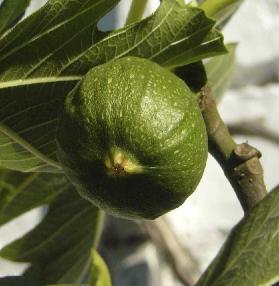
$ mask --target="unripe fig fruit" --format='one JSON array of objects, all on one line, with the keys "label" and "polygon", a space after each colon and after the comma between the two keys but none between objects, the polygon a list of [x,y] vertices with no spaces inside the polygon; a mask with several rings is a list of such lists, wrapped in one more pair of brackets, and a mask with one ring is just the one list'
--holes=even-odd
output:
[{"label": "unripe fig fruit", "polygon": [[128,218],[140,218],[153,219],[181,205],[188,196],[194,191],[202,176],[207,158],[207,136],[202,116],[197,103],[197,98],[181,79],[159,65],[148,60],[134,57],[126,57],[95,67],[87,73],[79,85],[67,96],[64,109],[57,132],[58,156],[66,174],[82,196],[109,213]]}]

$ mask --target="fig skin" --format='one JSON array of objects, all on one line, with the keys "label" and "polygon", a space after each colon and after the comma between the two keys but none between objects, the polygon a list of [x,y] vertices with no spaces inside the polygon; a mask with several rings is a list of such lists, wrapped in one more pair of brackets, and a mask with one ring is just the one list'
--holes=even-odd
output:
[{"label": "fig skin", "polygon": [[93,68],[85,76],[78,86],[66,97],[64,109],[60,119],[57,134],[58,156],[65,173],[81,195],[83,197],[110,214],[127,218],[136,218],[153,219],[181,205],[185,200],[196,188],[202,176],[207,158],[207,137],[204,122],[197,101],[197,97],[182,80],[169,71],[155,63],[145,59],[133,57],[125,57]]}]

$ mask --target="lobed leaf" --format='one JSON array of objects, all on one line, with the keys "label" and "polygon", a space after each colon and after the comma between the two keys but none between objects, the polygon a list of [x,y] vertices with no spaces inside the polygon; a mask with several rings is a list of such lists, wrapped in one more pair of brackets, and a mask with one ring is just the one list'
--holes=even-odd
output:
[{"label": "lobed leaf", "polygon": [[51,77],[56,80],[62,67],[85,50],[93,45],[95,40],[96,25],[100,18],[106,14],[120,0],[78,0],[74,1],[68,0],[49,0],[47,4],[18,25],[0,41],[0,63],[1,61],[0,76],[1,86],[9,84],[12,85],[14,80],[22,80],[20,85],[24,84],[24,80],[36,79],[40,82],[40,78],[47,78]]},{"label": "lobed leaf", "polygon": [[[202,10],[185,5],[182,1],[164,0],[159,8],[152,16],[132,25],[111,33],[105,38],[100,40],[98,33],[95,33],[97,20],[116,4],[119,0],[89,0],[85,1],[55,0],[50,0],[45,6],[17,26],[4,38],[0,42],[0,155],[0,166],[20,171],[61,172],[60,167],[56,160],[56,151],[55,136],[57,121],[66,95],[90,68],[116,58],[131,55],[152,59],[166,67],[170,68],[191,63],[206,57],[217,55],[225,52],[222,35],[213,29],[214,21],[207,18]],[[94,34],[96,41],[101,40],[94,45]]]},{"label": "lobed leaf", "polygon": [[[0,87],[0,100],[1,104],[0,111],[0,166],[21,171],[30,172],[36,171],[47,172],[61,172],[60,167],[56,161],[56,149],[55,134],[58,121],[58,116],[64,101],[64,96],[75,84],[62,82],[60,83],[33,84],[1,89]],[[54,89],[56,96],[53,94]]]},{"label": "lobed leaf", "polygon": [[48,285],[30,281],[20,276],[0,278],[0,286],[110,286],[111,282],[109,274],[107,267],[105,263],[99,254],[94,250],[92,250],[92,259],[93,263],[91,273],[92,271],[91,276],[89,284],[46,284]]},{"label": "lobed leaf", "polygon": [[0,41],[0,165],[11,169],[28,172],[34,171],[55,172],[61,172],[55,156],[56,146],[54,138],[57,124],[57,117],[63,105],[64,97],[80,78],[80,76],[71,76],[63,77],[59,76],[59,71],[72,57],[76,57],[94,43],[94,34],[98,20],[110,10],[119,0],[79,0],[75,1],[67,0],[49,0],[46,5],[18,25]]},{"label": "lobed leaf", "polygon": [[31,1],[32,0],[12,0],[14,1],[8,0],[4,0],[0,7],[0,36],[19,21],[24,14],[26,9],[29,5]]},{"label": "lobed leaf", "polygon": [[62,174],[31,173],[29,174],[13,171],[2,169],[0,171],[0,226],[22,214],[32,209],[49,203],[53,200],[67,188],[68,188],[68,182]]},{"label": "lobed leaf", "polygon": [[74,62],[64,69],[63,74],[73,74],[76,70],[80,74],[84,74],[91,68],[95,66],[111,60],[126,56],[135,56],[147,58],[160,64],[165,67],[170,69],[192,63],[204,58],[218,55],[226,52],[223,42],[223,35],[213,28],[215,22],[206,17],[203,10],[186,5],[182,1],[164,0],[156,12],[151,16],[141,21],[123,28],[112,33],[87,50]]},{"label": "lobed leaf", "polygon": [[69,186],[67,190],[61,193],[49,206],[48,213],[41,223],[34,229],[22,237],[3,248],[0,252],[0,256],[13,261],[22,262],[29,262],[31,265],[24,274],[24,277],[32,281],[38,281],[49,284],[62,283],[80,283],[89,269],[91,258],[91,248],[95,246],[98,238],[103,215],[95,206],[80,197],[74,189]]},{"label": "lobed leaf", "polygon": [[198,282],[197,286],[253,286],[269,286],[279,281],[279,215],[279,187],[277,187],[264,199],[245,216],[238,225],[234,228],[217,256],[203,275]]}]

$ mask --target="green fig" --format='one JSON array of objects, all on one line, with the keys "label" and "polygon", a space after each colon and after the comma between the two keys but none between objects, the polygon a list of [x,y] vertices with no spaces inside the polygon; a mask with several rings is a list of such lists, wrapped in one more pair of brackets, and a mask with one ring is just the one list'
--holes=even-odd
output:
[{"label": "green fig", "polygon": [[125,57],[95,67],[88,72],[80,83],[66,98],[57,133],[58,157],[65,172],[82,197],[111,214],[128,218],[138,218],[153,219],[181,205],[185,200],[196,188],[202,176],[205,167],[207,156],[207,137],[204,122],[198,105],[196,96],[183,81],[167,70],[155,63],[145,59],[133,57]]}]

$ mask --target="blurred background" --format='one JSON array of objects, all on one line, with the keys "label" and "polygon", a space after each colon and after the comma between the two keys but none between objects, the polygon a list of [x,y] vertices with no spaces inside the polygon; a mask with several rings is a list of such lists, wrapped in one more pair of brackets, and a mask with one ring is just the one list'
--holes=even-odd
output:
[{"label": "blurred background", "polygon": [[[153,222],[135,222],[108,217],[100,247],[100,251],[110,268],[115,286],[173,286],[184,285],[181,280],[195,281],[206,268],[218,251],[231,229],[242,217],[243,213],[234,192],[225,178],[221,169],[214,159],[209,157],[203,178],[194,194],[179,208]],[[262,162],[265,172],[266,187],[270,190],[278,184],[279,162],[279,46],[279,0],[245,0],[244,3],[224,29],[225,43],[237,42],[236,61],[232,80],[229,88],[219,104],[220,113],[238,142],[248,142],[262,152]],[[3,226],[0,230],[0,248],[29,230],[40,221],[41,209],[36,209]],[[122,0],[116,8],[99,23],[99,29],[108,30],[123,26],[132,0]],[[18,264],[0,260],[0,276],[20,274],[28,265]],[[159,6],[159,0],[150,0],[146,10],[146,16],[151,13]],[[47,1],[33,0],[27,12],[27,16]]]}]

